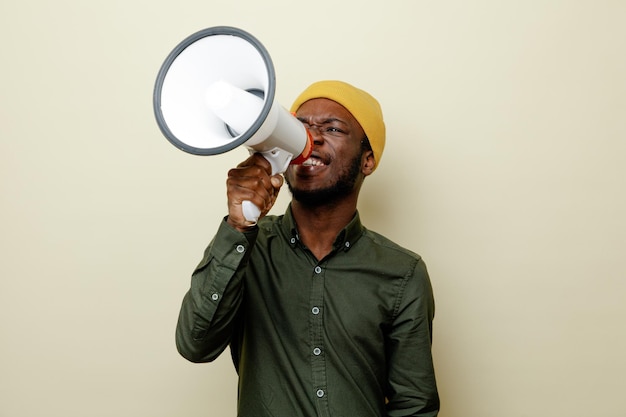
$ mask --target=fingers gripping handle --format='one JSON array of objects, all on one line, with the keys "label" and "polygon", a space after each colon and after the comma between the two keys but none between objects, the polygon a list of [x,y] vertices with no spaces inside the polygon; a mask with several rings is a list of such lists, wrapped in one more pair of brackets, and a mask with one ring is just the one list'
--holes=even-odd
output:
[{"label": "fingers gripping handle", "polygon": [[[285,172],[293,157],[291,153],[279,148],[275,148],[268,151],[259,152],[270,164],[272,168],[272,175],[279,174]],[[254,225],[257,223],[262,210],[250,201],[246,200],[242,202],[242,208],[243,214],[246,220]],[[256,152],[251,149],[251,153]]]}]

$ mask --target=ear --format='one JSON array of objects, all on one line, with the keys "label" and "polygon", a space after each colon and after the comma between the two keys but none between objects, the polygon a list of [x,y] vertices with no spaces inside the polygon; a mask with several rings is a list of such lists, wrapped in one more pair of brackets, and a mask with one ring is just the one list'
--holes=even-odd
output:
[{"label": "ear", "polygon": [[370,175],[374,170],[376,163],[374,155],[372,150],[367,150],[363,152],[362,161],[362,173],[366,176]]}]

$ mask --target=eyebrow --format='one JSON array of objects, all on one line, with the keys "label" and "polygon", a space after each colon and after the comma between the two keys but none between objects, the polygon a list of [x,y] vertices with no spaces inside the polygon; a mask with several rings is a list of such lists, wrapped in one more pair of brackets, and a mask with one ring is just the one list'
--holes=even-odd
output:
[{"label": "eyebrow", "polygon": [[[348,123],[343,120],[337,118],[331,117],[327,117],[329,118],[324,119],[320,122],[316,123],[312,123],[315,124],[320,125],[324,125],[333,123],[337,122],[349,127]],[[296,117],[303,123],[310,124],[308,119],[304,117]]]}]

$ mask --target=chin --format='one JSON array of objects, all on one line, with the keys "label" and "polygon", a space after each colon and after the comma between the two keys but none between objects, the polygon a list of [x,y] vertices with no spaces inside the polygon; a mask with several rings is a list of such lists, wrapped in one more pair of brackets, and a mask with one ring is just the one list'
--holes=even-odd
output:
[{"label": "chin", "polygon": [[354,184],[341,183],[337,183],[329,187],[313,189],[306,189],[294,187],[288,182],[288,187],[294,200],[306,206],[315,207],[334,204],[346,198],[354,192]]}]

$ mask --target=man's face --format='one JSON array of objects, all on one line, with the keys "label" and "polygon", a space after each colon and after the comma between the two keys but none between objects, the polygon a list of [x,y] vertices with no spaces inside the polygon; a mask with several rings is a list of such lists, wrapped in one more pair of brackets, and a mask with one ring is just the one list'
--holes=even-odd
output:
[{"label": "man's face", "polygon": [[336,201],[350,193],[357,192],[364,177],[362,170],[363,165],[362,148],[361,142],[365,136],[364,131],[354,117],[341,105],[331,100],[321,98],[307,101],[298,109],[296,116],[311,132],[314,144],[311,158],[301,165],[291,165],[285,173],[285,178],[294,199],[309,205],[320,205]]}]

